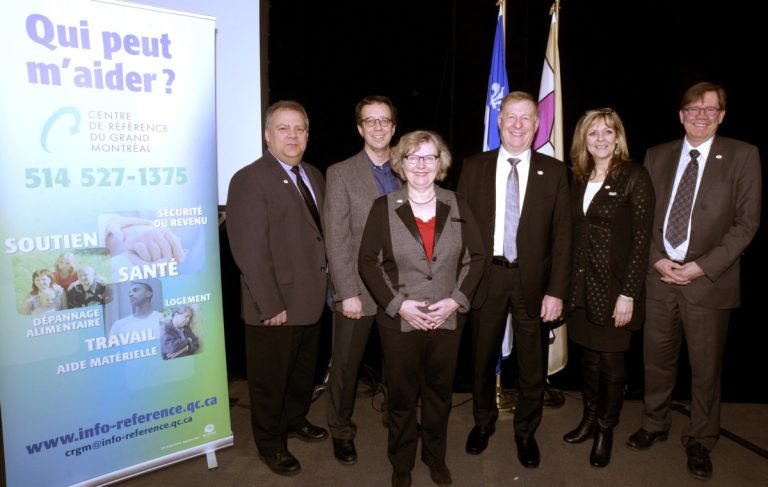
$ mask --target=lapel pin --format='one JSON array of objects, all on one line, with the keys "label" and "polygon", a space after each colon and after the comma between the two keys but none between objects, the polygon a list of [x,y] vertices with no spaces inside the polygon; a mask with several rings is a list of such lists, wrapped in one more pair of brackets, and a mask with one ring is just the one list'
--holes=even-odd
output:
[{"label": "lapel pin", "polygon": [[284,179],[283,182],[284,184],[288,184],[290,182],[286,179]]},{"label": "lapel pin", "polygon": [[715,158],[718,159],[722,159],[723,156],[720,154],[716,154]]},{"label": "lapel pin", "polygon": [[618,193],[614,191],[610,191],[612,192],[609,192],[609,196],[616,196],[617,194]]},{"label": "lapel pin", "polygon": [[538,170],[537,173],[538,175],[542,175],[544,174],[542,170]]},{"label": "lapel pin", "polygon": [[604,187],[605,189],[609,189],[612,187],[609,185],[605,185]]},{"label": "lapel pin", "polygon": [[395,201],[397,202],[395,203],[401,204],[405,201],[401,199],[399,199]]}]

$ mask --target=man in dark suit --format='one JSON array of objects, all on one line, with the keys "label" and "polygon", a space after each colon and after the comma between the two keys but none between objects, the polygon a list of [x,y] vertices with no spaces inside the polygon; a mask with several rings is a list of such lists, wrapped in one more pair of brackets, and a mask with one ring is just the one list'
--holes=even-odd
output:
[{"label": "man in dark suit", "polygon": [[327,270],[321,219],[317,208],[322,208],[325,189],[324,179],[317,169],[302,161],[308,138],[308,118],[301,104],[282,100],[270,106],[266,111],[264,132],[268,150],[260,159],[238,171],[230,182],[227,205],[227,226],[232,254],[241,273],[242,311],[245,324],[246,354],[253,434],[260,455],[270,469],[277,474],[290,475],[300,472],[300,464],[287,449],[287,436],[294,435],[309,442],[327,438],[327,431],[308,422],[306,417],[312,397],[314,374],[319,343],[319,321],[324,306],[327,287]]},{"label": "man in dark suit", "polygon": [[329,167],[327,173],[327,196],[324,211],[326,231],[325,240],[334,298],[333,339],[332,356],[328,382],[327,420],[333,441],[334,456],[343,464],[354,464],[358,460],[354,441],[357,427],[351,418],[354,410],[358,370],[376,314],[376,304],[360,278],[355,257],[359,252],[362,235],[369,212],[374,200],[399,188],[400,182],[390,167],[390,142],[396,127],[396,110],[389,98],[382,96],[369,96],[360,101],[356,108],[357,128],[364,141],[364,148],[357,155]]},{"label": "man in dark suit", "polygon": [[457,190],[465,196],[478,222],[487,254],[493,257],[485,272],[472,304],[471,322],[473,347],[473,410],[475,425],[468,436],[466,447],[467,453],[478,454],[485,450],[498,415],[495,399],[495,368],[503,338],[507,313],[511,310],[519,376],[518,380],[520,393],[514,418],[518,460],[526,467],[538,467],[540,455],[534,434],[541,420],[547,363],[548,323],[560,319],[569,284],[571,227],[567,173],[563,162],[531,150],[531,145],[539,123],[537,102],[529,93],[512,92],[503,99],[498,120],[503,147],[470,157],[464,162]]},{"label": "man in dark suit", "polygon": [[646,321],[644,333],[645,391],[642,427],[628,438],[627,444],[631,449],[645,450],[655,442],[667,439],[670,425],[670,404],[677,375],[677,361],[683,334],[686,339],[692,373],[690,423],[683,429],[682,440],[687,452],[689,473],[695,478],[705,480],[712,477],[712,466],[709,453],[719,437],[720,400],[722,355],[726,339],[730,310],[740,305],[740,257],[759,227],[761,204],[761,171],[758,150],[754,145],[716,135],[716,130],[725,117],[726,93],[719,85],[704,82],[693,85],[683,96],[679,116],[686,138],[648,149],[644,163],[648,170],[657,195],[649,262],[652,266],[646,281]]}]

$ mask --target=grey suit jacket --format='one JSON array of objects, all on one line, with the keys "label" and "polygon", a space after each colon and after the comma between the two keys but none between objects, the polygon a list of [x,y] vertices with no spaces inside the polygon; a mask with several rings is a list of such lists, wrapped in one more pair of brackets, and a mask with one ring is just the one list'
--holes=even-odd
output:
[{"label": "grey suit jacket", "polygon": [[[327,286],[327,270],[323,237],[316,225],[297,187],[270,152],[266,152],[263,157],[238,171],[231,179],[226,207],[229,244],[235,261],[241,272],[242,312],[246,324],[257,325],[287,309],[287,325],[311,325],[319,320],[324,306]],[[325,184],[322,174],[313,166],[302,162],[315,196],[318,208],[323,208]]]},{"label": "grey suit jacket", "polygon": [[[734,308],[740,305],[740,257],[759,227],[761,208],[761,171],[758,147],[733,139],[715,136],[704,170],[692,211],[690,239],[685,262],[695,261],[705,274],[681,289],[686,299],[692,303],[718,309]],[[656,194],[656,203],[649,263],[650,267],[646,283],[647,297],[661,300],[668,292],[668,285],[661,282],[652,264],[667,256],[664,247],[664,221],[672,193],[672,189],[683,143],[681,139],[650,148],[647,152],[644,164],[650,175]]]},{"label": "grey suit jacket", "polygon": [[368,157],[364,150],[354,156],[329,167],[326,173],[327,183],[327,190],[324,210],[325,242],[330,271],[335,309],[341,311],[341,301],[358,295],[362,302],[362,311],[365,316],[376,315],[376,304],[359,276],[357,260],[364,228],[373,201],[381,195],[371,170]]},{"label": "grey suit jacket", "polygon": [[[563,299],[567,298],[570,283],[571,261],[571,216],[566,166],[561,161],[533,151],[523,207],[519,222],[517,237],[518,260],[527,312],[532,317],[539,316],[544,294]],[[472,156],[463,163],[457,191],[466,198],[479,226],[483,242],[488,255],[492,254],[495,220],[495,180],[497,149]],[[487,279],[482,280],[472,304],[473,309],[481,307],[487,296]]]},{"label": "grey suit jacket", "polygon": [[[412,327],[398,316],[398,312],[405,299],[423,300],[433,303],[445,298],[453,298],[459,305],[459,312],[466,313],[469,309],[470,301],[483,271],[485,256],[474,217],[465,202],[450,191],[436,187],[436,207],[435,236],[432,261],[427,261],[424,245],[408,200],[407,187],[375,200],[364,230],[359,257],[360,274],[382,310],[378,318],[380,325],[412,332]],[[440,327],[455,330],[457,323],[455,314]]]}]

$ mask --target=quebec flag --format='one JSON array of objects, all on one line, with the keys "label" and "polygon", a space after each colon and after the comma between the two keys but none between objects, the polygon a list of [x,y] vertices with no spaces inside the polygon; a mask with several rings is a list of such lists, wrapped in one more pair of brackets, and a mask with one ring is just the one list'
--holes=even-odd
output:
[{"label": "quebec flag", "polygon": [[504,34],[504,23],[502,6],[500,7],[498,17],[494,42],[491,69],[489,79],[485,113],[485,129],[483,143],[483,150],[486,151],[498,148],[500,144],[498,125],[498,117],[502,99],[508,92],[508,81],[505,63]]}]

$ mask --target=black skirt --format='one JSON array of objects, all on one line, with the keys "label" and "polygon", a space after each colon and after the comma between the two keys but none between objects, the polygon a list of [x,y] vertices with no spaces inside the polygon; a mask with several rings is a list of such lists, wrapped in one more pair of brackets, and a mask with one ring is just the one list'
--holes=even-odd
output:
[{"label": "black skirt", "polygon": [[576,307],[567,322],[568,330],[568,334],[572,341],[587,348],[600,352],[625,352],[629,348],[632,331],[624,327],[607,326],[594,324],[587,319],[586,313],[584,307]]}]

